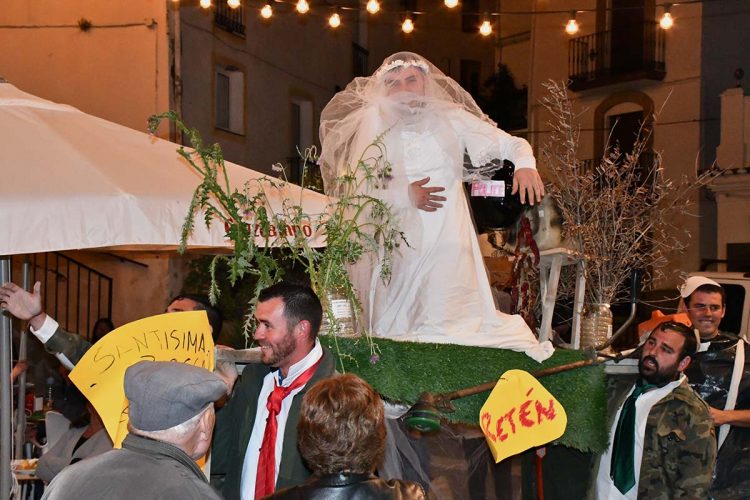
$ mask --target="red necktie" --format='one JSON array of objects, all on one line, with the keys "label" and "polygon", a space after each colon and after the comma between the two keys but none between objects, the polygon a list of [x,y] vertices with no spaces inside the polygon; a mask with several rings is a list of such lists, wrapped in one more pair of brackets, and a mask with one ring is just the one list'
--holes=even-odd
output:
[{"label": "red necktie", "polygon": [[270,494],[275,490],[276,476],[275,466],[276,462],[275,452],[277,429],[277,416],[280,410],[283,399],[293,391],[307,383],[315,372],[321,360],[319,360],[302,373],[287,387],[282,387],[277,385],[274,377],[274,389],[269,396],[267,404],[268,414],[265,430],[260,451],[255,486],[255,498],[259,499]]}]

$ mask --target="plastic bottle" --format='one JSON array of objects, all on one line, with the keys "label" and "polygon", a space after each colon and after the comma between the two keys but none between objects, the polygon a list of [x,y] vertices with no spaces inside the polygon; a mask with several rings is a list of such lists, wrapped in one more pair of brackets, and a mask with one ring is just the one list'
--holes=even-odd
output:
[{"label": "plastic bottle", "polygon": [[612,336],[612,329],[613,317],[609,304],[603,303],[586,305],[584,310],[581,325],[581,332],[580,345],[581,349],[591,346],[595,347],[604,343]]}]

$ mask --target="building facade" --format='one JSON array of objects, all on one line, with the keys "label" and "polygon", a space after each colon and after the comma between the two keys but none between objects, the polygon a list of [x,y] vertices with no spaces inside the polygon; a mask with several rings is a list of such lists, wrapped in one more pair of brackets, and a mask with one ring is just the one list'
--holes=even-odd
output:
[{"label": "building facade", "polygon": [[[549,132],[550,116],[539,101],[545,94],[544,83],[550,80],[566,82],[576,106],[581,111],[580,160],[599,161],[607,144],[619,144],[622,150],[628,151],[642,123],[648,123],[654,115],[653,132],[643,161],[650,161],[656,153],[661,155],[665,174],[674,180],[710,166],[715,162],[720,130],[720,92],[736,83],[735,68],[750,68],[750,53],[745,49],[750,42],[750,33],[742,27],[750,18],[750,5],[739,0],[679,4],[670,7],[674,25],[666,31],[658,24],[665,11],[664,4],[649,0],[509,0],[502,3],[504,12],[517,11],[531,13],[527,16],[502,15],[499,56],[529,89],[529,139],[537,150]],[[679,228],[688,230],[691,235],[686,253],[671,256],[667,272],[671,279],[657,285],[667,288],[677,283],[676,271],[690,272],[726,253],[717,243],[727,238],[718,234],[716,200],[712,191],[704,188],[692,198],[691,216],[682,217],[675,223]],[[573,14],[580,29],[574,34],[567,34],[564,27]]]},{"label": "building facade", "polygon": [[[495,69],[495,36],[483,37],[477,32],[481,21],[480,12],[493,12],[497,3],[493,0],[469,1],[450,10],[441,1],[381,1],[381,10],[375,14],[367,13],[364,2],[341,2],[341,25],[335,29],[328,25],[328,17],[335,12],[331,6],[310,1],[310,10],[304,14],[296,12],[294,2],[273,4],[273,16],[265,20],[259,13],[263,3],[250,2],[234,9],[219,1],[208,10],[186,1],[181,4],[176,41],[178,105],[187,123],[199,130],[205,140],[221,144],[227,159],[269,174],[273,163],[282,163],[291,181],[300,182],[299,150],[319,143],[318,132],[320,113],[329,100],[355,77],[372,74],[386,56],[403,49],[420,53],[476,94]],[[408,35],[401,30],[401,23],[407,14],[412,17],[416,29]]]}]

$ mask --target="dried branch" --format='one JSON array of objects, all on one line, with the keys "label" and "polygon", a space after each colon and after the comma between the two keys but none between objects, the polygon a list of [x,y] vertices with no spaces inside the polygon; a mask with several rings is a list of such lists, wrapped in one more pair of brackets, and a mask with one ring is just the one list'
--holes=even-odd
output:
[{"label": "dried branch", "polygon": [[645,156],[657,114],[650,117],[641,125],[632,151],[622,151],[608,140],[603,157],[594,168],[588,168],[577,158],[580,130],[571,100],[564,85],[551,81],[544,85],[549,93],[541,102],[552,115],[550,140],[542,146],[542,156],[549,169],[550,193],[559,208],[563,223],[563,235],[575,249],[585,255],[586,299],[588,303],[612,303],[623,296],[622,286],[633,269],[642,269],[644,273],[643,287],[662,277],[668,254],[680,252],[686,248],[690,233],[674,224],[678,215],[690,215],[691,196],[698,189],[710,182],[717,173],[713,170],[672,181],[664,175],[661,155]]}]

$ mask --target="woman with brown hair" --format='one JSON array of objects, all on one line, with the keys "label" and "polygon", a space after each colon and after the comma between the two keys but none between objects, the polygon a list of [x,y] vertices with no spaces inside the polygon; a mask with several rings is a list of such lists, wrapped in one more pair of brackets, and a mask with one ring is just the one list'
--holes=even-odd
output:
[{"label": "woman with brown hair", "polygon": [[305,484],[280,490],[267,498],[278,499],[321,499],[332,500],[355,499],[425,499],[425,493],[417,483],[399,480],[384,481],[373,474],[383,458],[386,434],[383,402],[369,384],[353,374],[345,374],[322,380],[314,385],[304,397],[297,429],[300,453],[314,474]]}]

